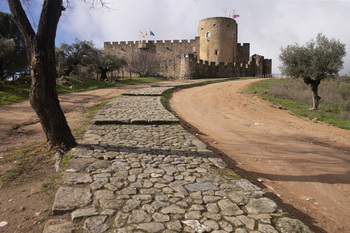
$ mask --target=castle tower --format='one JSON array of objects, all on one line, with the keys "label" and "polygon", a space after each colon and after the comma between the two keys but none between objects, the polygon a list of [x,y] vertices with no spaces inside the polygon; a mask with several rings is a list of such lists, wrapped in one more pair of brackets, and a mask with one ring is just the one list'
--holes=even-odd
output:
[{"label": "castle tower", "polygon": [[199,58],[206,61],[219,63],[220,62],[235,62],[237,55],[237,24],[235,20],[231,18],[223,17],[214,17],[200,20],[199,24],[198,33],[200,40],[200,45]]}]

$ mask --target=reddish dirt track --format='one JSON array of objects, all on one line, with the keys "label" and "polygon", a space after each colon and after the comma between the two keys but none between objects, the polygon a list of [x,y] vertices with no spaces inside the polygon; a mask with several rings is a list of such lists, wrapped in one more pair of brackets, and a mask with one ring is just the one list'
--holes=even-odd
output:
[{"label": "reddish dirt track", "polygon": [[317,122],[297,117],[285,110],[272,107],[270,103],[252,95],[242,92],[253,82],[258,80],[246,80],[221,83],[182,90],[174,94],[170,102],[172,109],[186,122],[196,129],[200,138],[232,159],[235,163],[234,168],[239,174],[262,187],[269,197],[275,199],[282,208],[290,212],[307,224],[316,232],[350,232],[350,131],[337,128],[321,122]]}]

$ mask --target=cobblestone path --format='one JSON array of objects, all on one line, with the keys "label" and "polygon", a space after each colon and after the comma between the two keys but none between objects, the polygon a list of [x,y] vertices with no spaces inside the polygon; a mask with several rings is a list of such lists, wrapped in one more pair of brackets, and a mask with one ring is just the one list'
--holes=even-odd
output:
[{"label": "cobblestone path", "polygon": [[[44,231],[45,233],[62,232],[89,232],[93,233],[114,232],[233,232],[239,233],[252,232],[267,232],[271,233],[286,232],[312,232],[300,220],[290,218],[271,200],[265,197],[261,189],[234,173],[222,160],[206,149],[206,145],[183,129],[178,123],[178,119],[164,109],[160,102],[160,94],[169,87],[154,87],[135,91],[117,98],[104,107],[94,119],[94,123],[85,134],[84,139],[72,152],[73,158],[69,160],[68,169],[63,176],[63,184],[56,193],[52,210],[55,217],[47,222]],[[66,212],[70,213],[70,221],[64,218]]]}]

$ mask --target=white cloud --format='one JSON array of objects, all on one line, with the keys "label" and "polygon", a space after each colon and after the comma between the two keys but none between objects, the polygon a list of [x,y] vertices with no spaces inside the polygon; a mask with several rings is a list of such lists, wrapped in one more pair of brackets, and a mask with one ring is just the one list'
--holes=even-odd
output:
[{"label": "white cloud", "polygon": [[[75,38],[82,40],[93,40],[97,46],[102,47],[104,41],[133,41],[141,39],[139,30],[152,30],[157,37],[148,37],[148,39],[163,40],[186,39],[193,39],[197,34],[199,20],[209,17],[225,16],[226,7],[234,9],[241,16],[237,19],[238,25],[238,43],[251,43],[251,54],[260,54],[272,59],[273,65],[273,72],[278,72],[280,47],[295,43],[304,44],[315,37],[321,32],[329,38],[335,38],[346,44],[347,53],[342,74],[350,74],[350,32],[347,25],[350,20],[350,15],[348,11],[350,4],[350,0],[113,0],[109,0],[112,11],[105,8],[91,9],[82,0],[75,0],[73,8],[67,9],[61,17],[57,34],[57,46],[60,42],[73,43]],[[43,0],[32,0],[37,5]],[[1,0],[0,9],[6,7]],[[34,17],[38,17],[38,12],[34,11]]]}]

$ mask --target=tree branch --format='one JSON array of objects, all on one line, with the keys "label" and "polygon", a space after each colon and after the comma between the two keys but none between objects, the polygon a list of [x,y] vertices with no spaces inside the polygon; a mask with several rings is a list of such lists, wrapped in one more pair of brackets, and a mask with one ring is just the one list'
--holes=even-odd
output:
[{"label": "tree branch", "polygon": [[44,3],[40,17],[37,34],[37,36],[40,41],[40,42],[53,43],[54,45],[54,42],[56,34],[58,22],[62,12],[64,9],[63,5],[62,0],[45,0]]},{"label": "tree branch", "polygon": [[30,45],[35,35],[35,33],[29,21],[20,1],[21,0],[8,0],[9,7],[11,11],[13,18],[22,34],[24,38],[26,46]]}]

